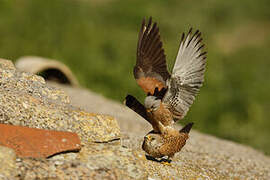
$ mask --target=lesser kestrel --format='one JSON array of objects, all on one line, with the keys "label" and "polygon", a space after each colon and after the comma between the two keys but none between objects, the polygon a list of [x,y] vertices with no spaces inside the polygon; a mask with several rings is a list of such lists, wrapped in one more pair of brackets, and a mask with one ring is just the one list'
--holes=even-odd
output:
[{"label": "lesser kestrel", "polygon": [[[129,95],[125,98],[125,104],[139,114],[151,124],[153,128],[152,136],[158,136],[163,139],[163,142],[171,141],[172,136],[176,138],[180,142],[185,142],[188,136],[183,136],[171,126],[177,121],[184,118],[193,102],[204,80],[204,76],[206,61],[206,54],[203,50],[204,45],[202,43],[201,33],[197,30],[193,35],[191,28],[186,37],[184,33],[183,33],[175,63],[171,75],[167,69],[166,58],[160,38],[159,29],[156,23],[152,23],[151,17],[146,25],[145,19],[143,20],[139,36],[137,47],[137,61],[133,73],[138,85],[148,94],[143,105],[133,96]],[[177,150],[179,151],[185,143],[182,143]],[[171,152],[173,154],[178,151],[175,150]],[[146,137],[144,144],[146,143]]]}]

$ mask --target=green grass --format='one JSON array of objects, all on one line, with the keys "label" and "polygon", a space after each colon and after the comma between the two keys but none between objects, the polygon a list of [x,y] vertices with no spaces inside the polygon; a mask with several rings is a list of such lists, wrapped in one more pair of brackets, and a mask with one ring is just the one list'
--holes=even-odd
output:
[{"label": "green grass", "polygon": [[208,133],[224,138],[247,144],[270,154],[270,123],[269,119],[270,99],[270,85],[269,81],[270,59],[270,13],[269,8],[270,4],[269,0],[262,0],[258,2],[251,0],[236,0],[219,1],[207,0],[203,1],[177,0],[150,0],[146,1],[140,0],[121,1],[117,0],[90,1],[70,0],[49,0],[45,1],[29,0],[0,0],[0,57],[14,60],[25,55],[35,55],[57,59],[68,65],[78,78],[82,85],[107,97],[121,102],[128,92],[138,97],[142,102],[144,95],[135,82],[132,73],[132,69],[135,64],[137,37],[142,18],[152,16],[159,25],[170,70],[172,68],[177,51],[181,34],[184,30],[186,33],[191,26],[202,31],[208,53],[206,79],[204,86],[187,116],[183,122],[191,121],[195,122],[195,128],[203,132]]}]

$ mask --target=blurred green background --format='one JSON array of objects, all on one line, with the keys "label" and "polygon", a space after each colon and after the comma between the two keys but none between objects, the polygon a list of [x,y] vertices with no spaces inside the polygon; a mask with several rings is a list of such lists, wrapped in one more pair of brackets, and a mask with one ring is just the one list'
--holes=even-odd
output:
[{"label": "blurred green background", "polygon": [[136,56],[137,35],[140,27],[142,18],[152,16],[160,27],[161,34],[170,70],[172,68],[178,48],[181,32],[187,32],[190,27],[202,30],[208,53],[207,62],[206,81],[195,102],[184,121],[195,121],[195,128],[203,132],[252,146],[270,155],[270,123],[269,119],[270,111],[270,85],[269,81],[270,63],[270,20],[270,0],[229,0],[225,1],[213,0],[131,0],[127,1],[109,0],[0,0],[0,57],[13,60],[26,55],[34,55],[52,58],[60,60],[69,66],[77,77],[82,85],[109,98],[122,101],[127,93],[133,94],[143,100],[144,94],[135,82],[132,72]]}]

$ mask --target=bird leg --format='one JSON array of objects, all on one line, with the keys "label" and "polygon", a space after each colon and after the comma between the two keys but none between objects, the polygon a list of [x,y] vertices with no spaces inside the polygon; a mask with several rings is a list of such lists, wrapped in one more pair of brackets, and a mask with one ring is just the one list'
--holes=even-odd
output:
[{"label": "bird leg", "polygon": [[167,166],[171,166],[171,163],[167,161],[163,161],[160,163]]},{"label": "bird leg", "polygon": [[163,124],[159,121],[158,120],[157,126],[158,124],[158,128],[161,134],[165,134],[166,130],[166,129]]}]

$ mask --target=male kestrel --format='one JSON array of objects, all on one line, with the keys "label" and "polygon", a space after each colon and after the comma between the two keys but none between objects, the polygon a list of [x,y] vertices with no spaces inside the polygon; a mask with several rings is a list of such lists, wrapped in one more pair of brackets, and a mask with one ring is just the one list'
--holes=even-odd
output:
[{"label": "male kestrel", "polygon": [[[150,18],[146,26],[145,19],[144,18],[139,35],[137,47],[137,61],[133,73],[138,85],[148,94],[143,105],[137,100],[133,96],[129,95],[125,98],[125,104],[139,114],[151,124],[153,128],[152,134],[154,133],[163,138],[174,136],[181,139],[182,137],[177,130],[173,129],[172,125],[178,120],[183,119],[193,102],[204,80],[204,76],[206,61],[206,52],[202,52],[203,47],[201,33],[197,30],[192,36],[192,29],[188,32],[187,36],[183,33],[181,40],[180,45],[173,70],[171,75],[167,70],[166,59],[160,38],[159,29],[156,23],[152,23],[152,19]],[[186,138],[184,141],[180,140],[178,142],[185,142]]]}]

